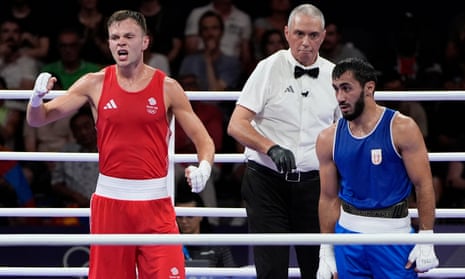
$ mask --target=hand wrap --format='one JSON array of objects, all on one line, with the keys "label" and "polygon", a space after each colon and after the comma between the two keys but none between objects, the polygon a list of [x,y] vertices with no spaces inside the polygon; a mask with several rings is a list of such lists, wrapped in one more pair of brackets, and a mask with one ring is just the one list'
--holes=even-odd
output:
[{"label": "hand wrap", "polygon": [[205,188],[207,180],[209,179],[211,172],[211,166],[208,161],[204,160],[200,162],[198,167],[192,166],[192,165],[188,167],[189,171],[190,171],[188,177],[190,179],[191,183],[192,192],[197,193],[201,192]]},{"label": "hand wrap", "polygon": [[278,145],[274,145],[267,151],[267,155],[271,157],[271,158],[275,164],[279,172],[284,173],[288,172],[292,170],[296,169],[295,159],[293,154],[290,150],[283,148],[282,147]]},{"label": "hand wrap", "polygon": [[317,279],[329,279],[333,278],[333,275],[337,272],[335,258],[333,245],[327,244],[321,244],[320,249],[319,258],[319,265],[317,273]]},{"label": "hand wrap", "polygon": [[38,107],[43,103],[42,99],[44,95],[45,95],[50,91],[47,87],[49,79],[51,78],[51,74],[46,72],[43,72],[39,74],[39,75],[36,79],[34,86],[33,91],[30,98],[30,105],[33,107]]}]

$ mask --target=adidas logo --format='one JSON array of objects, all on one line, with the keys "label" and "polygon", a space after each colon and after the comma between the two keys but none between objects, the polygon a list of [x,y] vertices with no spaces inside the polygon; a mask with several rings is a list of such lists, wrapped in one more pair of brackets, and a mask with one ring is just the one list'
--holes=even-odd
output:
[{"label": "adidas logo", "polygon": [[117,107],[117,106],[114,100],[112,98],[104,107],[105,111],[107,109],[116,109]]},{"label": "adidas logo", "polygon": [[287,93],[294,93],[294,91],[292,87],[293,86],[288,86],[285,90],[284,92]]}]

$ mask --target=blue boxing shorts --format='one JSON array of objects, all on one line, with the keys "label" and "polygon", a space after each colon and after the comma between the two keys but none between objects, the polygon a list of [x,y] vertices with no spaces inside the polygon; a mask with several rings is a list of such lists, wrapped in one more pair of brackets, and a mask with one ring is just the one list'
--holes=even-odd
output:
[{"label": "blue boxing shorts", "polygon": [[[405,266],[408,260],[408,256],[414,245],[408,245],[334,245],[334,249],[338,274],[338,279],[370,279],[374,278],[379,279],[408,279],[419,278],[413,267],[407,270]],[[337,223],[335,229],[335,233],[343,233],[348,234],[356,232],[346,229]]]}]

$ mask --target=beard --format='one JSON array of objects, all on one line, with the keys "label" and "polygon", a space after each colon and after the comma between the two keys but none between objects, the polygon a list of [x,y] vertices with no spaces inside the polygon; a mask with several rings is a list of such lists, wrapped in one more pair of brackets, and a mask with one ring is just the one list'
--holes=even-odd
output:
[{"label": "beard", "polygon": [[358,99],[354,105],[354,110],[350,113],[343,114],[344,119],[351,121],[359,117],[362,113],[365,107],[364,96],[365,94],[363,89]]}]

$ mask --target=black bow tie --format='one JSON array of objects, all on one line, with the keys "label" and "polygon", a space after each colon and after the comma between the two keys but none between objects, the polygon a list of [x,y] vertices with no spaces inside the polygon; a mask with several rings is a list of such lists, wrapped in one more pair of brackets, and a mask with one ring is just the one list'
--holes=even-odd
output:
[{"label": "black bow tie", "polygon": [[295,66],[294,75],[295,78],[298,78],[304,75],[305,74],[309,75],[310,77],[317,78],[319,73],[319,69],[318,67],[309,69],[306,70],[298,66]]}]

